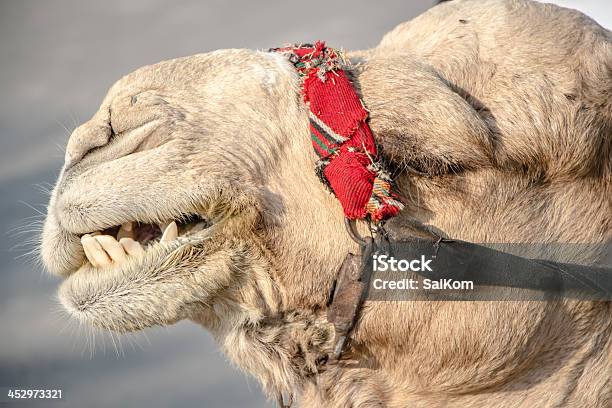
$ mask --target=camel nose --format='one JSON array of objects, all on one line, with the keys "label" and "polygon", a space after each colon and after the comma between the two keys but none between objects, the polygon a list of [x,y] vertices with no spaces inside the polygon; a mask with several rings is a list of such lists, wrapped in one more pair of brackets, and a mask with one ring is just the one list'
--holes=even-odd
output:
[{"label": "camel nose", "polygon": [[67,170],[78,163],[91,151],[96,148],[106,145],[110,140],[112,133],[112,127],[106,122],[100,122],[92,120],[82,125],[73,131],[69,139],[65,155],[64,170]]}]

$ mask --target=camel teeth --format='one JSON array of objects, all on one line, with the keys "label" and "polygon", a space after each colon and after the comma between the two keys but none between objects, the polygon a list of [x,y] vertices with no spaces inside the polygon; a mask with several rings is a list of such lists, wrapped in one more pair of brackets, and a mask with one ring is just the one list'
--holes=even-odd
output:
[{"label": "camel teeth", "polygon": [[133,236],[133,223],[131,222],[126,222],[121,225],[117,234],[117,238],[115,239],[119,240],[123,238],[132,238]]},{"label": "camel teeth", "polygon": [[162,236],[160,242],[166,242],[171,241],[177,238],[178,236],[178,228],[176,222],[172,221],[163,231],[163,235]]}]

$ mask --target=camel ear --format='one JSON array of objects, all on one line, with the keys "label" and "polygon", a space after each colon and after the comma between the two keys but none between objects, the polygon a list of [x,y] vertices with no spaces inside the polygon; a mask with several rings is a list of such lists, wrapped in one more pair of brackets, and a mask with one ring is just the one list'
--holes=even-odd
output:
[{"label": "camel ear", "polygon": [[430,174],[439,174],[490,165],[493,160],[493,139],[487,125],[472,106],[449,86],[447,82],[430,66],[416,61],[408,55],[396,55],[385,58],[376,57],[368,61],[355,71],[355,75],[366,106],[370,112],[370,125],[387,158],[398,166]]}]

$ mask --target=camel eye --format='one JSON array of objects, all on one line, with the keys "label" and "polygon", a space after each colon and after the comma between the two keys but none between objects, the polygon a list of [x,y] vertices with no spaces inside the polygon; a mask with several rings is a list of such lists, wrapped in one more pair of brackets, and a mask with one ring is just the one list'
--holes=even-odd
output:
[{"label": "camel eye", "polygon": [[134,95],[132,96],[131,97],[130,103],[132,107],[133,106],[137,103],[138,99],[138,96],[137,95]]}]

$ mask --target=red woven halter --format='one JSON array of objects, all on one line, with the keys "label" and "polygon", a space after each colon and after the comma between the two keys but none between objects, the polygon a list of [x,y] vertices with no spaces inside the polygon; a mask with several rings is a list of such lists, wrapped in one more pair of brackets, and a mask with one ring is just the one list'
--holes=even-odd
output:
[{"label": "red woven halter", "polygon": [[320,158],[317,171],[322,181],[329,186],[342,205],[345,216],[349,219],[369,219],[376,222],[395,216],[403,207],[392,190],[392,182],[389,174],[379,160],[375,141],[367,121],[368,113],[342,67],[346,64],[341,52],[331,48],[327,48],[323,42],[317,42],[314,46],[308,44],[274,49],[270,50],[285,54],[294,65],[303,81],[303,90],[304,100],[309,106],[310,127],[313,147]]}]

